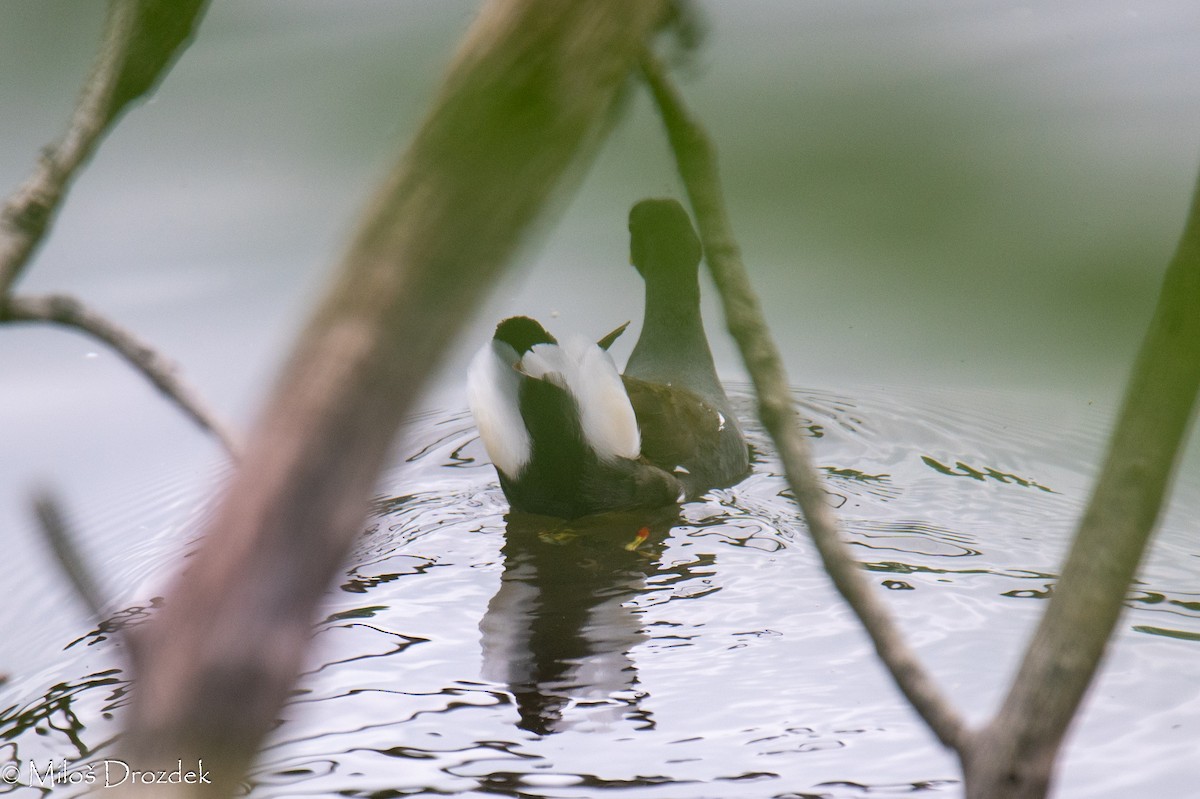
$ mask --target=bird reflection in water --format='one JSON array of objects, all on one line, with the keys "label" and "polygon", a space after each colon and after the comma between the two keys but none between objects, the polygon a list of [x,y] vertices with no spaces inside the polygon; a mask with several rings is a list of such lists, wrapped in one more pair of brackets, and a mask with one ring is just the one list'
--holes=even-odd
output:
[{"label": "bird reflection in water", "polygon": [[650,725],[649,717],[638,707],[637,672],[630,652],[645,639],[639,611],[630,601],[646,589],[647,579],[658,570],[662,548],[669,530],[680,521],[677,505],[661,510],[613,513],[566,522],[548,517],[514,513],[508,515],[502,581],[481,622],[484,679],[506,685],[517,706],[520,728],[542,735],[558,732],[570,725],[563,716],[568,707],[595,704],[614,709],[605,719],[633,718]]}]

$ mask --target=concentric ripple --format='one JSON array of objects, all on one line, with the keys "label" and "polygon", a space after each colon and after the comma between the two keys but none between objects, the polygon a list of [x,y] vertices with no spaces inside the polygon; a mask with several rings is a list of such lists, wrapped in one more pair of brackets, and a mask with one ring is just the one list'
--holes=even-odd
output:
[{"label": "concentric ripple", "polygon": [[[466,413],[416,417],[363,534],[317,628],[310,666],[253,775],[252,797],[518,796],[523,797],[843,797],[958,794],[956,765],[932,740],[874,661],[870,645],[824,576],[761,429],[749,424],[755,472],[737,487],[715,491],[675,513],[629,514],[574,524],[511,516]],[[998,398],[966,393],[945,397],[877,390],[846,396],[798,390],[799,411],[847,541],[918,651],[969,717],[981,719],[1001,696],[1029,632],[1055,586],[1059,564],[1086,496],[1104,431],[1099,413],[1061,423]],[[1196,782],[1193,747],[1200,716],[1200,684],[1193,667],[1200,652],[1200,545],[1192,523],[1200,502],[1194,473],[1187,473],[1136,586],[1112,652],[1071,742],[1060,787],[1062,796],[1187,795]],[[0,759],[63,758],[82,764],[108,750],[127,687],[121,668],[118,631],[154,612],[150,596],[93,630],[64,635],[62,658],[52,673],[24,676],[5,688],[0,720]],[[175,532],[140,550],[140,561],[110,564],[115,575],[164,569],[195,532],[196,506],[181,507],[172,492],[174,515],[156,523]],[[752,403],[737,397],[746,419]]]}]

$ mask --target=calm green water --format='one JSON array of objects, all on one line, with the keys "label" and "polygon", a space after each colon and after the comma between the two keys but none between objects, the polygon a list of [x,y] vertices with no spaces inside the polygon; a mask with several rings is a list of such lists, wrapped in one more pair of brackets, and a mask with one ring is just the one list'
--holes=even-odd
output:
[{"label": "calm green water", "polygon": [[[795,383],[829,391],[804,394],[827,428],[822,456],[857,544],[959,701],[981,715],[995,697],[1059,555],[1190,198],[1200,140],[1200,15],[1192,1],[977,3],[709,2],[710,41],[681,79],[719,146],[733,222]],[[481,466],[444,467],[446,442],[469,439],[465,421],[448,414],[417,423],[402,451],[436,453],[381,484],[385,494],[421,493],[421,502],[392,506],[351,568],[381,579],[363,594],[335,593],[333,613],[387,605],[373,616],[328,623],[320,635],[343,665],[319,670],[313,702],[298,704],[263,772],[263,796],[288,794],[284,772],[307,758],[336,765],[294,777],[315,794],[381,782],[513,794],[537,790],[578,795],[654,777],[636,790],[669,797],[844,793],[938,787],[955,773],[866,659],[862,641],[826,588],[764,462],[745,489],[698,507],[635,568],[617,563],[612,603],[587,610],[604,616],[620,657],[593,670],[638,674],[601,698],[568,697],[562,731],[517,733],[514,693],[482,664],[478,626],[498,592],[506,556],[498,496]],[[215,4],[198,37],[153,101],[128,115],[79,182],[24,287],[74,292],[165,348],[224,415],[247,425],[370,190],[416,124],[476,4],[454,0]],[[119,607],[141,607],[160,592],[214,482],[215,448],[105,350],[58,329],[0,328],[0,540],[8,564],[0,623],[1,706],[25,713],[58,684],[74,696],[89,753],[112,732],[101,718],[119,679],[110,642],[64,648],[91,627],[30,529],[26,497],[35,480],[57,486],[80,521],[86,553]],[[1074,740],[1064,795],[1185,795],[1195,737],[1194,614],[1197,556],[1184,510],[1152,559],[1118,651]],[[460,410],[464,361],[497,318],[517,312],[554,320],[554,328],[599,334],[640,315],[640,284],[627,263],[624,214],[639,197],[680,194],[650,106],[639,94],[579,187],[464,333],[425,405]],[[16,0],[0,5],[0,187],[16,186],[69,111],[99,32],[102,4]],[[71,754],[68,734],[20,732],[21,753]],[[712,307],[707,317],[721,371],[736,381],[741,371]],[[957,463],[1014,474],[1058,493],[953,474]],[[332,697],[379,685],[395,703],[361,711]],[[455,621],[439,639],[436,615],[415,613],[436,595]],[[395,763],[377,752],[410,745],[432,756]],[[434,667],[418,690],[385,681],[422,672],[426,657]],[[376,730],[356,744],[321,725]],[[1195,466],[1179,484],[1185,508],[1194,507]],[[869,409],[871,425],[848,423],[844,405]],[[950,468],[943,475],[913,453]]]}]

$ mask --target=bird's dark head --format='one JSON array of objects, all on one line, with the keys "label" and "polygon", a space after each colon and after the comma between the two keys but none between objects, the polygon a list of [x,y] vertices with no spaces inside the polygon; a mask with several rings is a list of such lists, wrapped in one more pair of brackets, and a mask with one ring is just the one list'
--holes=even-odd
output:
[{"label": "bird's dark head", "polygon": [[674,199],[645,199],[635,204],[629,214],[629,226],[631,241],[631,262],[645,279],[662,275],[667,276],[694,277],[701,257],[701,244],[683,207]]},{"label": "bird's dark head", "polygon": [[544,343],[557,344],[556,339],[538,322],[531,318],[523,316],[515,316],[506,319],[499,323],[492,339],[504,342],[513,348],[518,355],[524,355],[535,345]]}]

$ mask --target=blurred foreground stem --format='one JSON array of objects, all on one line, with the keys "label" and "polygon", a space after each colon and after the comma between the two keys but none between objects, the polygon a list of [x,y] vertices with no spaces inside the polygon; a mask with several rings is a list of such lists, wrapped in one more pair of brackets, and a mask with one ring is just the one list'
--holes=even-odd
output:
[{"label": "blurred foreground stem", "polygon": [[127,721],[125,757],[146,767],[202,756],[214,779],[213,796],[234,792],[266,733],[273,728],[301,667],[321,598],[337,574],[351,542],[361,533],[373,489],[394,433],[447,346],[548,204],[578,155],[597,140],[646,40],[662,18],[665,2],[641,0],[496,0],[486,5],[464,39],[430,115],[370,205],[329,293],[301,336],[251,438],[242,466],[223,499],[207,534],[138,645],[138,681]]}]

